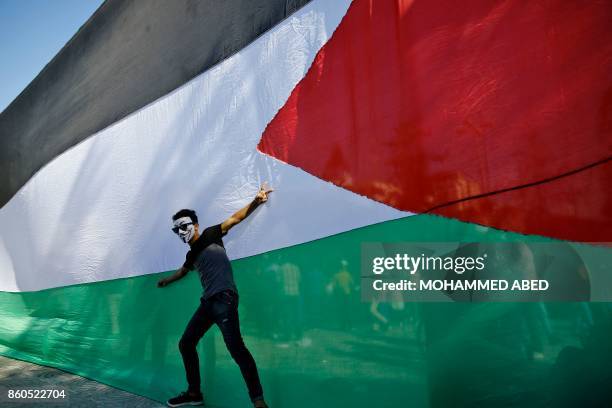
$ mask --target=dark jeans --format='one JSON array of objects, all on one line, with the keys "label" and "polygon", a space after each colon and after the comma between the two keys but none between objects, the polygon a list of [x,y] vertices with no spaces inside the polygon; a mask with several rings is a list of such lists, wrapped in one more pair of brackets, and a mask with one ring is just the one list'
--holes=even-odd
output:
[{"label": "dark jeans", "polygon": [[182,337],[179,342],[179,348],[182,355],[190,391],[200,392],[200,376],[199,359],[196,349],[196,345],[213,323],[219,327],[228,350],[240,369],[249,391],[249,395],[252,401],[263,398],[263,393],[254,359],[244,344],[239,328],[238,305],[238,295],[230,289],[216,294],[207,300],[201,299],[200,305],[189,322]]}]

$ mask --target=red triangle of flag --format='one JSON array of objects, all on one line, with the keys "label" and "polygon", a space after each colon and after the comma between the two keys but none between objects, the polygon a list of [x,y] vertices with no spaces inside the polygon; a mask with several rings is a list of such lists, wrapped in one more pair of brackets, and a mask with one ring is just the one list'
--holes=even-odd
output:
[{"label": "red triangle of flag", "polygon": [[605,2],[528,2],[378,1],[356,0],[328,43],[319,51],[309,71],[268,126],[258,146],[259,150],[340,186],[402,210],[434,213],[509,230],[583,241],[610,241],[612,237],[612,130],[612,8]]}]

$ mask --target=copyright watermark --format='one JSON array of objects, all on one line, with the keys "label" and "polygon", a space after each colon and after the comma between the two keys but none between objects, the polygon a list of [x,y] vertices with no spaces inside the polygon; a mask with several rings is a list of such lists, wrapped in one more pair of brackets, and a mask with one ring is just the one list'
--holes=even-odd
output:
[{"label": "copyright watermark", "polygon": [[374,301],[419,301],[450,302],[455,301],[478,302],[494,301],[526,302],[535,301],[612,301],[612,248],[603,244],[576,244],[556,241],[531,243],[524,242],[482,243],[465,242],[409,243],[405,242],[385,243],[379,242],[363,243],[361,249],[361,286],[362,300],[367,302]]}]

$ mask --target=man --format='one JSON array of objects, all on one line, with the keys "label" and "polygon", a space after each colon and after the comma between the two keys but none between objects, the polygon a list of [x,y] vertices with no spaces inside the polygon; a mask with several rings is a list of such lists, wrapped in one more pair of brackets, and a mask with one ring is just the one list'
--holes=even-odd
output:
[{"label": "man", "polygon": [[188,243],[191,248],[182,267],[174,274],[158,282],[158,287],[164,287],[170,283],[182,278],[192,269],[197,268],[204,290],[200,305],[189,322],[179,342],[179,347],[184,363],[188,385],[188,390],[167,401],[167,406],[174,407],[186,405],[203,405],[203,396],[200,389],[200,375],[199,362],[196,346],[200,339],[214,323],[219,327],[229,352],[239,366],[248,389],[249,395],[255,407],[267,408],[254,359],[244,344],[239,327],[237,287],[234,282],[232,269],[221,239],[231,228],[241,222],[261,204],[266,202],[272,189],[266,189],[264,182],[253,201],[220,224],[207,228],[200,234],[197,215],[194,210],[182,209],[173,216],[173,230],[183,242]]}]

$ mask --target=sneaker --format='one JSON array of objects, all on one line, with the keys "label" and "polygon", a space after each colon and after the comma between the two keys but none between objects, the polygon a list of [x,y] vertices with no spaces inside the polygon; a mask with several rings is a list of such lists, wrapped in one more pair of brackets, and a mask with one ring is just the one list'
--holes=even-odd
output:
[{"label": "sneaker", "polygon": [[195,396],[191,395],[186,390],[177,396],[172,398],[167,401],[167,405],[170,407],[176,407],[190,405],[194,406],[203,405],[203,397],[201,393]]},{"label": "sneaker", "polygon": [[267,404],[266,404],[264,400],[257,400],[255,401],[254,402],[254,408],[269,408]]}]

